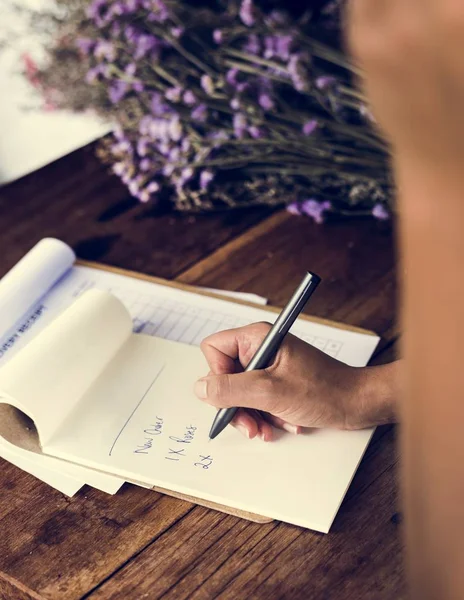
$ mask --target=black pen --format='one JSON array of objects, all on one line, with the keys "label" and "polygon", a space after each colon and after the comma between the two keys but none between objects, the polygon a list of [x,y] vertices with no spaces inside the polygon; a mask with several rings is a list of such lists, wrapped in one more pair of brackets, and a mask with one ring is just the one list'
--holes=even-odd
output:
[{"label": "black pen", "polygon": [[[321,277],[308,271],[286,306],[282,311],[255,354],[244,371],[263,369],[268,365],[278,350],[285,336],[303,309],[309,299],[321,281]],[[234,408],[220,409],[217,413],[209,434],[209,439],[214,439],[232,420],[238,409]]]}]

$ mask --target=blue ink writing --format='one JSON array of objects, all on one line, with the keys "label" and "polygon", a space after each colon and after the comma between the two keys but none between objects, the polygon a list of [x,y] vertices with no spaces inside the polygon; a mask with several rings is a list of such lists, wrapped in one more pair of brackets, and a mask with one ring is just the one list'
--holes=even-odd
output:
[{"label": "blue ink writing", "polygon": [[152,448],[154,439],[158,436],[162,434],[163,430],[163,418],[157,416],[155,422],[155,423],[149,425],[144,431],[145,436],[142,444],[137,445],[137,447],[134,451],[134,453],[139,454],[148,454],[150,449]]},{"label": "blue ink writing", "polygon": [[194,466],[201,468],[205,470],[209,469],[213,463],[213,458],[209,455],[200,455],[198,461],[194,463]]}]

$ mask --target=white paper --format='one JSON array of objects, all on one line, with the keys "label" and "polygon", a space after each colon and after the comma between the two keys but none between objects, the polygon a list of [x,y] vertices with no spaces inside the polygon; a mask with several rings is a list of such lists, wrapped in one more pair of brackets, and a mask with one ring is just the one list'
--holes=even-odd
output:
[{"label": "white paper", "polygon": [[37,301],[45,295],[50,289],[71,267],[75,260],[75,254],[69,246],[58,240],[49,238],[45,238],[36,245],[33,250],[24,257],[0,280],[0,341],[18,323]]},{"label": "white paper", "polygon": [[[48,111],[44,109],[44,101],[23,74],[24,70],[23,56],[25,52],[37,61],[43,60],[45,44],[50,43],[48,39],[30,28],[24,15],[14,10],[9,0],[2,0],[0,8],[0,42],[4,42],[6,47],[0,50],[0,185],[9,182],[35,170],[97,139],[110,131],[110,126],[92,114],[78,114],[60,110]],[[54,4],[48,0],[17,0],[17,4],[24,8],[42,10]]]}]

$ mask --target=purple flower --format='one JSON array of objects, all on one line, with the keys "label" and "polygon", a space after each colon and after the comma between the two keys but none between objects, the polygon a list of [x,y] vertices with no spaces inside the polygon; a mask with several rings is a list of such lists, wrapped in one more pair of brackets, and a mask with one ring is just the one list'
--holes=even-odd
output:
[{"label": "purple flower", "polygon": [[151,159],[145,158],[141,160],[139,164],[139,167],[141,171],[145,172],[149,171],[152,167],[152,161],[150,160]]},{"label": "purple flower", "polygon": [[117,162],[112,165],[112,170],[116,175],[120,177],[125,173],[126,169],[126,165],[122,162]]},{"label": "purple flower", "polygon": [[266,25],[273,27],[280,27],[288,25],[288,14],[282,11],[277,10],[273,10],[266,16],[265,21]]},{"label": "purple flower", "polygon": [[275,48],[275,38],[272,36],[266,36],[264,39],[264,48],[265,46],[264,54],[264,58],[269,59],[270,59],[274,56]]},{"label": "purple flower", "polygon": [[227,71],[226,76],[226,82],[235,87],[237,84],[237,77],[240,71],[236,68],[232,68]]},{"label": "purple flower", "polygon": [[230,102],[230,105],[233,110],[239,110],[241,106],[240,100],[238,98],[234,97]]},{"label": "purple flower", "polygon": [[144,0],[143,7],[151,11],[148,17],[149,21],[162,22],[167,20],[169,16],[168,10],[165,4],[162,0]]},{"label": "purple flower", "polygon": [[182,169],[178,183],[181,187],[188,181],[193,177],[194,171],[191,167],[187,167],[183,169]]},{"label": "purple flower", "polygon": [[309,90],[309,80],[307,72],[307,68],[303,62],[303,57],[299,54],[291,54],[288,64],[288,71],[291,77],[294,86],[297,91],[302,92]]},{"label": "purple flower", "polygon": [[315,79],[315,83],[316,87],[320,90],[324,90],[328,88],[333,86],[336,82],[337,81],[335,77],[331,76],[323,75],[325,76],[320,76]]},{"label": "purple flower", "polygon": [[214,175],[212,171],[208,170],[203,170],[200,175],[200,188],[204,191],[206,190],[210,182],[214,179]]},{"label": "purple flower", "polygon": [[105,24],[106,20],[103,15],[104,9],[108,10],[108,0],[93,0],[87,8],[86,11],[87,17],[93,20],[97,26],[97,27],[101,27]]},{"label": "purple flower", "polygon": [[261,42],[259,38],[256,34],[250,34],[248,37],[246,42],[243,47],[243,50],[248,53],[254,55],[259,55],[261,52]]},{"label": "purple flower", "polygon": [[164,115],[170,111],[169,106],[165,104],[162,97],[160,93],[154,92],[151,98],[150,105],[152,113],[156,116]]},{"label": "purple flower", "polygon": [[266,93],[261,93],[259,96],[258,100],[259,104],[263,110],[269,111],[274,109],[274,102],[270,95]]},{"label": "purple flower", "polygon": [[170,162],[175,162],[179,161],[180,155],[180,150],[178,147],[174,147],[169,151],[168,158]]},{"label": "purple flower", "polygon": [[172,102],[176,103],[180,101],[183,89],[179,86],[175,86],[166,90],[165,95],[166,99]]},{"label": "purple flower", "polygon": [[108,95],[110,100],[114,105],[123,99],[128,90],[128,85],[125,81],[119,80],[115,80],[111,85],[108,91]]},{"label": "purple flower", "polygon": [[233,124],[234,132],[237,138],[243,138],[247,130],[247,124],[246,117],[241,113],[236,113],[233,118]]},{"label": "purple flower", "polygon": [[275,51],[276,55],[282,60],[286,61],[289,59],[293,42],[293,38],[289,35],[280,35],[276,36]]},{"label": "purple flower", "polygon": [[124,29],[124,35],[129,42],[135,42],[138,36],[138,34],[135,28],[131,25],[127,25]]},{"label": "purple flower", "polygon": [[253,0],[242,0],[239,13],[241,19],[243,23],[249,27],[253,26],[256,20],[256,9],[254,5]]},{"label": "purple flower", "polygon": [[206,104],[200,104],[194,108],[191,113],[191,116],[194,121],[203,122],[207,120],[208,113]]},{"label": "purple flower", "polygon": [[96,42],[93,40],[89,38],[85,38],[81,37],[76,40],[75,44],[79,50],[83,53],[87,55],[92,51],[95,46]]},{"label": "purple flower", "polygon": [[178,26],[171,28],[171,33],[175,38],[179,38],[184,34],[185,30],[183,27]]},{"label": "purple flower", "polygon": [[105,75],[106,71],[106,65],[100,64],[88,70],[85,77],[85,81],[90,84],[91,84],[98,80],[101,75]]},{"label": "purple flower", "polygon": [[148,52],[149,52],[155,48],[159,47],[159,40],[155,36],[147,34],[142,34],[137,37],[136,43],[136,47],[134,55],[134,59],[138,60],[146,56]]},{"label": "purple flower", "polygon": [[129,181],[128,186],[129,191],[132,196],[137,196],[140,189],[139,184],[136,180],[133,179]]},{"label": "purple flower", "polygon": [[331,209],[331,203],[328,201],[321,202],[313,199],[307,199],[302,202],[301,207],[301,212],[306,215],[312,218],[317,224],[322,224],[324,220],[324,212],[325,212]]},{"label": "purple flower", "polygon": [[315,119],[310,119],[304,123],[302,130],[304,134],[304,135],[309,136],[313,133],[315,132],[318,127],[318,121]]},{"label": "purple flower", "polygon": [[210,133],[208,136],[210,139],[214,140],[214,147],[218,147],[220,146],[222,141],[225,141],[230,139],[228,134],[224,131],[222,130],[218,130],[220,131],[215,131]]},{"label": "purple flower", "polygon": [[153,193],[159,191],[160,187],[159,183],[155,181],[151,181],[146,187],[146,189],[149,193]]},{"label": "purple flower", "polygon": [[129,63],[125,68],[125,73],[130,76],[134,76],[136,72],[137,68],[136,64],[134,63]]},{"label": "purple flower", "polygon": [[191,90],[186,90],[183,95],[183,100],[186,105],[194,105],[196,102],[196,98],[194,94]]},{"label": "purple flower", "polygon": [[257,139],[264,137],[264,133],[262,129],[256,126],[251,126],[248,128],[248,132],[252,138]]},{"label": "purple flower", "polygon": [[201,77],[201,85],[204,91],[210,96],[214,94],[214,83],[211,77],[212,76],[206,75],[208,74],[203,74]]},{"label": "purple flower", "polygon": [[139,130],[140,134],[145,135],[149,134],[150,127],[152,120],[153,120],[151,116],[147,115],[145,115],[141,120],[139,124]]},{"label": "purple flower", "polygon": [[142,137],[138,139],[137,144],[137,152],[140,157],[144,157],[147,155],[150,142],[150,140],[146,138]]},{"label": "purple flower", "polygon": [[221,44],[224,40],[224,35],[222,30],[220,29],[215,29],[213,32],[213,39],[216,44]]},{"label": "purple flower", "polygon": [[390,217],[390,215],[384,206],[384,205],[380,204],[376,204],[373,208],[372,210],[372,214],[376,219],[381,220],[388,220]]},{"label": "purple flower", "polygon": [[289,204],[288,204],[286,208],[287,211],[291,214],[297,216],[301,216],[301,214],[302,214],[298,203],[297,202],[293,202]]}]

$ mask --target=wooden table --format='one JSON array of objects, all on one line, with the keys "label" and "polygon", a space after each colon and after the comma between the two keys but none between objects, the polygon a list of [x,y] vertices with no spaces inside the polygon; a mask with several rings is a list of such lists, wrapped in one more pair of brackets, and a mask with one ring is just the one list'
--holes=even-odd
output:
[{"label": "wooden table", "polygon": [[[54,598],[131,599],[285,598],[320,599],[398,599],[406,597],[401,551],[401,523],[397,497],[397,456],[394,427],[378,429],[328,536],[276,522],[259,525],[127,484],[113,497],[86,487],[72,500],[1,460],[0,539],[0,598],[13,600]],[[314,268],[325,281],[309,306],[312,314],[375,330],[383,337],[374,362],[388,362],[395,357],[397,334],[395,327],[395,259],[390,225],[369,220],[317,226],[309,220],[266,209],[206,216],[159,214],[149,206],[138,205],[95,159],[91,146],[0,190],[0,276],[13,266],[32,245],[45,236],[57,236],[75,248],[79,257],[198,285],[251,292],[266,296],[272,304],[283,305],[305,269]]]}]

